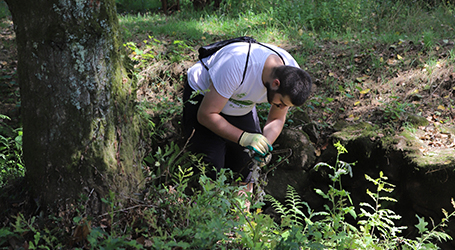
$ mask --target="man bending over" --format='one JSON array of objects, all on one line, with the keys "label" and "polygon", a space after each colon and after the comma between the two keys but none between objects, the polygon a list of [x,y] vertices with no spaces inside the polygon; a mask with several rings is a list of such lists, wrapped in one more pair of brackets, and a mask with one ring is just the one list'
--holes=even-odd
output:
[{"label": "man bending over", "polygon": [[[222,168],[228,168],[241,174],[244,182],[251,182],[250,166],[246,166],[250,160],[250,155],[243,149],[248,148],[254,151],[259,157],[264,157],[273,150],[272,145],[281,132],[284,124],[289,107],[302,105],[310,95],[312,82],[308,73],[301,69],[293,57],[283,49],[269,44],[262,45],[255,43],[238,42],[226,46],[207,58],[202,59],[188,70],[188,81],[185,87],[183,99],[184,103],[183,122],[186,137],[190,139],[189,150],[194,153],[203,153],[205,156],[203,160],[218,171]],[[265,125],[261,131],[255,105],[267,102],[271,105]],[[216,172],[212,171],[207,174],[212,178],[216,178]],[[201,94],[191,98],[192,91],[197,91]],[[190,98],[198,103],[189,102]]]}]

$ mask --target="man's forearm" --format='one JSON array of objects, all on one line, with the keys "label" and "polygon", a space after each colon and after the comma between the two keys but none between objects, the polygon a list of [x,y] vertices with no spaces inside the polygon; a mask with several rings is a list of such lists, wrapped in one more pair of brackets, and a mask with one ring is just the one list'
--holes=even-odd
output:
[{"label": "man's forearm", "polygon": [[273,144],[278,137],[281,132],[284,125],[284,123],[282,120],[276,119],[267,123],[264,127],[263,131],[263,135],[268,139],[271,144]]},{"label": "man's forearm", "polygon": [[209,129],[216,134],[224,138],[233,142],[238,143],[239,138],[241,135],[243,131],[229,123],[225,118],[218,114],[212,114],[208,115],[204,115],[198,116],[198,120],[201,124]]},{"label": "man's forearm", "polygon": [[205,95],[202,101],[198,111],[197,118],[198,122],[216,134],[226,139],[237,143],[241,134],[243,131],[239,129],[231,124],[223,117],[220,114],[221,111],[226,104],[228,100],[227,98],[221,96],[216,90],[212,84],[211,84],[208,91]]}]

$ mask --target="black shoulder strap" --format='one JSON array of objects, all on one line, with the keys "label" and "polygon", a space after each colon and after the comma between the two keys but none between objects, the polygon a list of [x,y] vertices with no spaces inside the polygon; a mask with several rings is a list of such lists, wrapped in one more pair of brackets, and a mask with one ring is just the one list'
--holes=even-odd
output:
[{"label": "black shoulder strap", "polygon": [[[251,41],[249,41],[249,47],[246,62],[244,71],[242,80],[240,84],[241,86],[243,83],[245,78],[248,65],[250,53],[251,47]],[[282,56],[275,50],[268,46],[256,41],[256,43],[266,48],[267,48],[275,53],[279,56],[285,66],[286,64]]]},{"label": "black shoulder strap", "polygon": [[[252,42],[256,43],[272,51],[278,55],[282,61],[285,66],[286,64],[282,56],[275,50],[268,46],[257,41],[249,37],[246,37],[246,38],[250,38],[249,40],[237,41],[232,41],[235,39],[231,39],[231,41],[223,45],[223,47],[228,44],[235,42],[244,42],[248,41],[249,45],[246,61],[245,67],[241,83],[239,84],[242,85],[243,83],[246,75],[249,59],[250,55],[251,47]],[[199,57],[200,61],[206,70],[208,71],[209,69],[206,65],[201,59],[207,56],[201,56],[201,51],[198,52],[200,52]],[[242,39],[246,39],[243,36]],[[212,54],[215,52],[211,52]]]},{"label": "black shoulder strap", "polygon": [[242,80],[240,84],[241,86],[243,83],[245,78],[248,65],[250,53],[251,47],[251,41],[249,41],[249,47],[247,55],[245,67]]},{"label": "black shoulder strap", "polygon": [[262,46],[267,48],[275,53],[279,56],[282,61],[285,66],[286,64],[283,58],[277,51],[266,45],[259,42],[257,42],[258,44]]},{"label": "black shoulder strap", "polygon": [[203,46],[198,49],[198,57],[205,69],[208,70],[208,68],[202,60],[204,58],[208,57],[212,55],[227,45],[232,44],[230,43],[244,42],[253,43],[257,43],[257,42],[254,38],[246,36],[241,36],[243,37],[231,38],[233,39],[224,40],[216,42]]}]

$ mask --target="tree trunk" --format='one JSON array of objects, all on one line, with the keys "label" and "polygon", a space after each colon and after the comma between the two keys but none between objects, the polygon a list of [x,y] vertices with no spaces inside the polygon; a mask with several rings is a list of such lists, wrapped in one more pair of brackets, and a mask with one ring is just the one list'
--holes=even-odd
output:
[{"label": "tree trunk", "polygon": [[128,78],[122,63],[122,46],[119,40],[119,32],[114,0],[6,0],[12,14],[16,34],[18,53],[18,73],[22,106],[21,111],[23,123],[23,149],[26,168],[26,177],[39,204],[50,211],[71,205],[82,194],[89,198],[88,208],[93,215],[104,211],[101,199],[110,191],[115,192],[119,201],[124,199],[137,189],[142,180],[141,163],[142,156],[138,148],[140,141],[140,120],[134,110],[135,99],[134,82]]}]

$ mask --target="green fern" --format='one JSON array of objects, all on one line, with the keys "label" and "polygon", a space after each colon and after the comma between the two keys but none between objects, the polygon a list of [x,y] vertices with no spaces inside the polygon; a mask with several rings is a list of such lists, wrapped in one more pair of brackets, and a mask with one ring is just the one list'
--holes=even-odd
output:
[{"label": "green fern", "polygon": [[[280,202],[270,195],[266,195],[266,200],[270,201],[273,208],[280,214],[283,221],[289,221],[290,225],[294,225],[303,226],[301,219],[304,219],[307,224],[310,223],[311,225],[311,219],[315,214],[311,210],[310,206],[306,202],[302,201],[300,197],[293,186],[288,185],[287,190],[285,201],[286,201],[286,205],[281,204]],[[307,208],[307,215],[302,211],[303,207]]]},{"label": "green fern", "polygon": [[[421,235],[421,236],[416,238],[416,240],[412,241],[405,241],[406,245],[410,246],[410,249],[434,249],[437,247],[431,242],[435,240],[440,242],[453,240],[453,238],[449,235],[443,231],[438,231],[442,228],[447,226],[446,222],[451,218],[455,216],[455,211],[449,214],[444,208],[442,210],[444,217],[439,224],[433,226],[433,227],[430,231],[426,226],[429,224],[425,220],[417,215],[416,216],[419,222],[417,225],[415,225]],[[455,202],[453,198],[451,200],[452,207],[455,208]]]},{"label": "green fern", "polygon": [[144,163],[149,167],[147,168],[148,172],[147,175],[149,180],[149,184],[157,185],[157,184],[161,183],[165,185],[169,185],[171,180],[175,182],[174,184],[181,184],[184,178],[182,176],[178,176],[183,174],[186,178],[192,176],[191,172],[192,170],[191,166],[193,162],[193,158],[191,153],[180,149],[178,145],[173,142],[169,143],[171,144],[165,145],[164,150],[159,147],[153,154],[149,154],[148,156],[144,158]]},{"label": "green fern", "polygon": [[287,208],[286,210],[285,205],[283,205],[277,200],[272,196],[268,194],[264,197],[270,202],[271,202],[272,207],[281,215],[281,217],[287,216]]},{"label": "green fern", "polygon": [[292,220],[297,224],[301,226],[301,222],[297,219],[304,217],[306,217],[304,213],[302,211],[302,204],[307,206],[308,208],[308,204],[306,202],[302,202],[294,187],[288,185],[287,195],[286,200],[287,203],[290,207],[288,211],[291,215]]},{"label": "green fern", "polygon": [[[401,233],[407,227],[396,227],[394,221],[401,219],[401,216],[396,214],[395,212],[389,209],[381,208],[381,201],[392,202],[397,202],[396,199],[386,196],[381,195],[382,192],[392,193],[396,185],[386,182],[387,178],[382,171],[379,174],[379,178],[374,179],[367,175],[365,175],[366,180],[370,181],[376,185],[376,192],[372,192],[367,189],[367,194],[373,199],[374,203],[373,205],[364,202],[360,204],[361,208],[360,209],[362,213],[358,216],[367,218],[367,220],[360,220],[358,223],[362,225],[361,229],[365,235],[370,236],[374,235],[376,230],[380,232],[385,244],[389,244],[394,245],[396,241],[394,241],[398,233]],[[369,212],[361,207],[365,207],[374,212]]]}]

